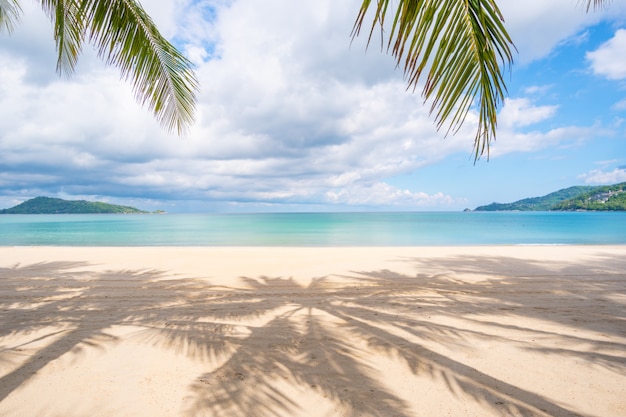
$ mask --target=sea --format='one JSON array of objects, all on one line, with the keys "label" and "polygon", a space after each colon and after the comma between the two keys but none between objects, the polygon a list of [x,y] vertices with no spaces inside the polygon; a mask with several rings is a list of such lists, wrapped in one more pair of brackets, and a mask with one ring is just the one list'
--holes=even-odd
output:
[{"label": "sea", "polygon": [[452,246],[475,245],[601,245],[626,244],[626,212],[368,212],[364,213],[292,213],[162,214],[0,215],[0,246],[268,246],[330,247],[339,246]]}]

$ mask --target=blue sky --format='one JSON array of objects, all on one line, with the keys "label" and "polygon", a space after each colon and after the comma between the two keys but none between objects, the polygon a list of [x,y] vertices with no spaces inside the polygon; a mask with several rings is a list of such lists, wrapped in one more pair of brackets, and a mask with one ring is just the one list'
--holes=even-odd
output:
[{"label": "blue sky", "polygon": [[506,23],[518,51],[508,77],[508,96],[499,116],[499,129],[489,157],[474,163],[472,149],[476,115],[470,113],[462,129],[452,137],[437,131],[419,94],[407,93],[401,71],[396,69],[392,58],[373,47],[366,51],[364,37],[350,43],[350,33],[359,5],[359,0],[302,2],[287,0],[171,0],[146,0],[141,2],[163,32],[195,62],[201,87],[197,122],[183,139],[160,129],[148,111],[135,103],[130,86],[120,79],[117,69],[104,67],[87,44],[75,76],[68,80],[56,75],[51,25],[35,2],[23,1],[23,20],[12,35],[0,35],[0,207],[10,207],[36,195],[105,201],[173,212],[198,211],[263,211],[458,210],[541,195],[573,185],[596,185],[626,182],[626,2],[612,2],[602,11],[586,13],[580,3],[572,0],[500,2]]}]

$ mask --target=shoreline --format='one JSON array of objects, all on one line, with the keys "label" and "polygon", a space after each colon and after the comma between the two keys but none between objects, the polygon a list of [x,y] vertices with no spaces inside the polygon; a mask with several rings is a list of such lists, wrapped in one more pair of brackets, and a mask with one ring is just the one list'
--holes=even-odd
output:
[{"label": "shoreline", "polygon": [[626,412],[626,245],[474,245],[464,246],[362,247],[258,247],[146,246],[140,247],[0,246],[0,416],[156,416],[193,417],[220,415],[255,417],[276,416],[430,416],[437,415],[618,417]]}]

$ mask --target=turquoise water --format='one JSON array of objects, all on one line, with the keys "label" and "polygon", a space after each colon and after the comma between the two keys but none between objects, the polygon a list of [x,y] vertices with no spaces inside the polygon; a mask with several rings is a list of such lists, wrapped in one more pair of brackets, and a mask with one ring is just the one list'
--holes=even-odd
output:
[{"label": "turquoise water", "polygon": [[294,213],[252,214],[85,215],[0,215],[0,246],[40,246],[53,245],[76,246],[412,246],[435,245],[582,244],[626,244],[626,212],[436,212],[432,213],[418,212],[414,213]]}]

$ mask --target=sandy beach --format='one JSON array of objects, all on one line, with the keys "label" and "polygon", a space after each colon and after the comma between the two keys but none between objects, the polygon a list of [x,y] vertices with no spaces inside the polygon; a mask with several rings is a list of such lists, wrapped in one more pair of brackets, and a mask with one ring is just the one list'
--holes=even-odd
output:
[{"label": "sandy beach", "polygon": [[151,417],[408,416],[626,416],[626,246],[479,246],[471,247],[337,248],[192,248],[0,247],[0,416],[21,417]]}]

